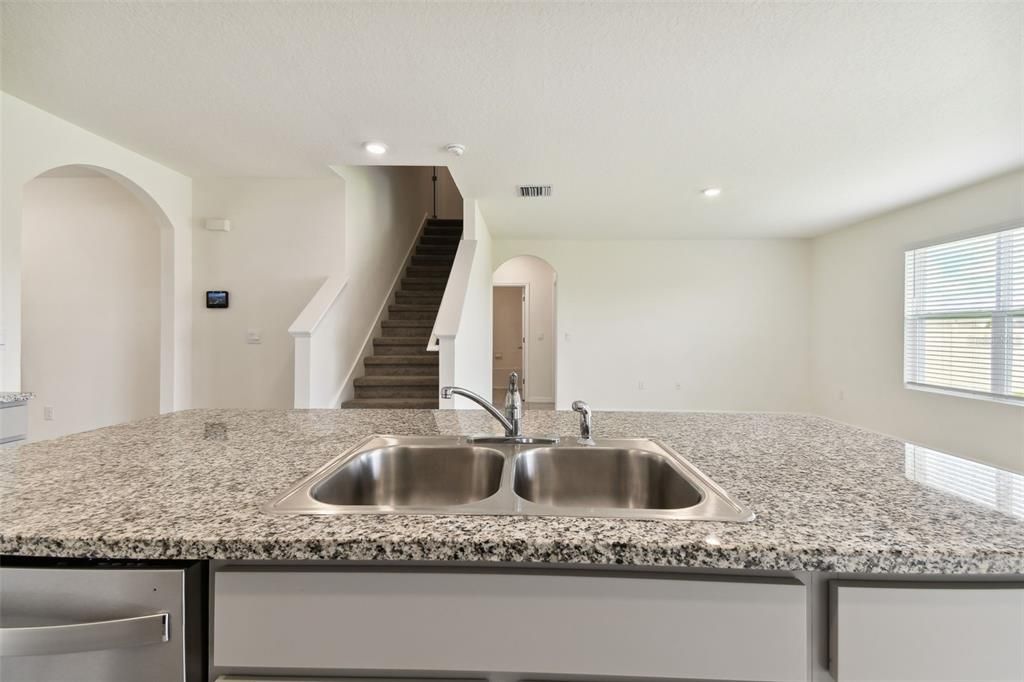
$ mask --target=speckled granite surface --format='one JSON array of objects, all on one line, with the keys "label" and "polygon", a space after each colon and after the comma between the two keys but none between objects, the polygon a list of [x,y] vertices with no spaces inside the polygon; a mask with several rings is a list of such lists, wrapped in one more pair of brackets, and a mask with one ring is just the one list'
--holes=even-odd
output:
[{"label": "speckled granite surface", "polygon": [[[753,523],[464,516],[270,516],[259,506],[369,434],[464,434],[496,431],[494,422],[481,412],[423,411],[250,411],[194,410],[10,449],[0,457],[0,553],[68,557],[157,558],[410,560],[542,562],[899,573],[1024,573],[1024,521],[911,482],[904,474],[904,443],[812,416],[761,414],[710,414],[598,413],[594,419],[598,437],[655,436],[673,447],[758,514]],[[527,412],[526,432],[574,434],[577,422],[573,413]]]},{"label": "speckled granite surface", "polygon": [[33,398],[35,394],[24,392],[0,392],[0,404],[6,404],[10,403],[23,402]]}]

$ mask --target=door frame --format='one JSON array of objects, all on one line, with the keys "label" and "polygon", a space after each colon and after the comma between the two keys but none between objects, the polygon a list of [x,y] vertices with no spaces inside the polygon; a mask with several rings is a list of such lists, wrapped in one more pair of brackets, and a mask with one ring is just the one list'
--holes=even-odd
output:
[{"label": "door frame", "polygon": [[[523,292],[523,297],[521,309],[522,321],[522,368],[523,376],[522,397],[524,401],[529,401],[531,383],[528,379],[530,375],[529,370],[528,347],[530,336],[529,318],[530,304],[530,282],[504,282],[498,283],[492,283],[492,316],[493,314],[493,289],[498,288],[521,288]],[[493,382],[494,356],[492,349],[491,359],[492,379]],[[492,385],[492,394],[494,388]]]}]

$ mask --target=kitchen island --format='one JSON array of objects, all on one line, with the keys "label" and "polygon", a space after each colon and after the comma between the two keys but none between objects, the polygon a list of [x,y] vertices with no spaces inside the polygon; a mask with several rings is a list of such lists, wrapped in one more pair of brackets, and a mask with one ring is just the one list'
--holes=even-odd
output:
[{"label": "kitchen island", "polygon": [[[439,435],[495,433],[496,424],[483,412],[414,410],[286,411],[192,410],[15,448],[0,463],[0,554],[16,557],[205,561],[213,584],[213,656],[209,674],[301,674],[358,670],[392,674],[608,675],[742,680],[870,680],[880,660],[898,680],[898,670],[959,673],[937,655],[953,641],[971,645],[986,662],[976,675],[933,679],[1007,679],[1024,669],[1024,598],[1024,518],[1020,518],[1019,477],[818,417],[798,414],[597,413],[595,438],[654,437],[678,452],[756,514],[752,522],[659,521],[588,518],[382,515],[270,516],[262,508],[298,480],[372,434]],[[424,635],[399,626],[383,648],[366,639],[366,628],[325,620],[316,609],[348,606],[428,628],[430,612],[441,630],[471,638],[483,613],[527,603],[540,611],[507,615],[506,623],[532,627],[537,651],[510,657],[478,640],[455,648],[412,644]],[[524,432],[576,438],[576,414],[527,411]],[[969,486],[957,493],[956,479],[922,476],[925,463],[968,474],[981,472],[996,482],[991,504]],[[884,647],[862,633],[927,630],[930,638],[913,645],[888,637]],[[610,643],[580,637],[617,637],[641,658],[596,654]],[[659,636],[674,613],[682,620],[672,625],[689,645]],[[715,649],[717,626],[731,631],[729,649]],[[461,605],[471,627],[444,609],[446,603]],[[337,637],[317,648],[318,634],[326,627]],[[559,640],[559,654],[545,648],[545,635]],[[281,614],[281,622],[259,626],[266,614]],[[579,638],[564,629],[557,619],[575,624]],[[686,654],[659,653],[673,643]],[[713,622],[690,622],[699,613]],[[303,645],[278,642],[292,636]]]},{"label": "kitchen island", "polygon": [[[667,443],[757,514],[751,523],[683,522],[469,516],[271,516],[260,509],[294,482],[373,433],[411,435],[496,433],[496,423],[480,411],[283,411],[191,410],[19,447],[0,462],[0,553],[35,556],[158,559],[309,559],[527,562],[842,572],[1024,574],[1024,520],[908,479],[906,443],[817,417],[793,414],[599,413],[596,418],[597,437],[653,437]],[[526,412],[525,432],[576,437],[576,417],[572,413]]]}]

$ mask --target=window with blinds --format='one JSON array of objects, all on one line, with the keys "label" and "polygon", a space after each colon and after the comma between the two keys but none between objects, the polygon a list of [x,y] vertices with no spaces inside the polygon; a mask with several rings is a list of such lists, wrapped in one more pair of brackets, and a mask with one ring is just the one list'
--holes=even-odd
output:
[{"label": "window with blinds", "polygon": [[1024,226],[911,250],[905,252],[905,382],[910,387],[940,389],[1024,404],[1024,230]]}]

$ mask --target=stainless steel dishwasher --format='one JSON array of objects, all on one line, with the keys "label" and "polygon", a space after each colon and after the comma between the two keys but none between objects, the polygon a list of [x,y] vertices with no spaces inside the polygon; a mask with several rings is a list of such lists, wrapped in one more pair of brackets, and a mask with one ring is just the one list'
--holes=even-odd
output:
[{"label": "stainless steel dishwasher", "polygon": [[104,562],[66,562],[48,565],[4,558],[0,567],[0,678],[5,682],[113,682],[146,680],[152,682],[191,682],[202,679],[205,666],[202,571],[200,564],[152,564]]}]

